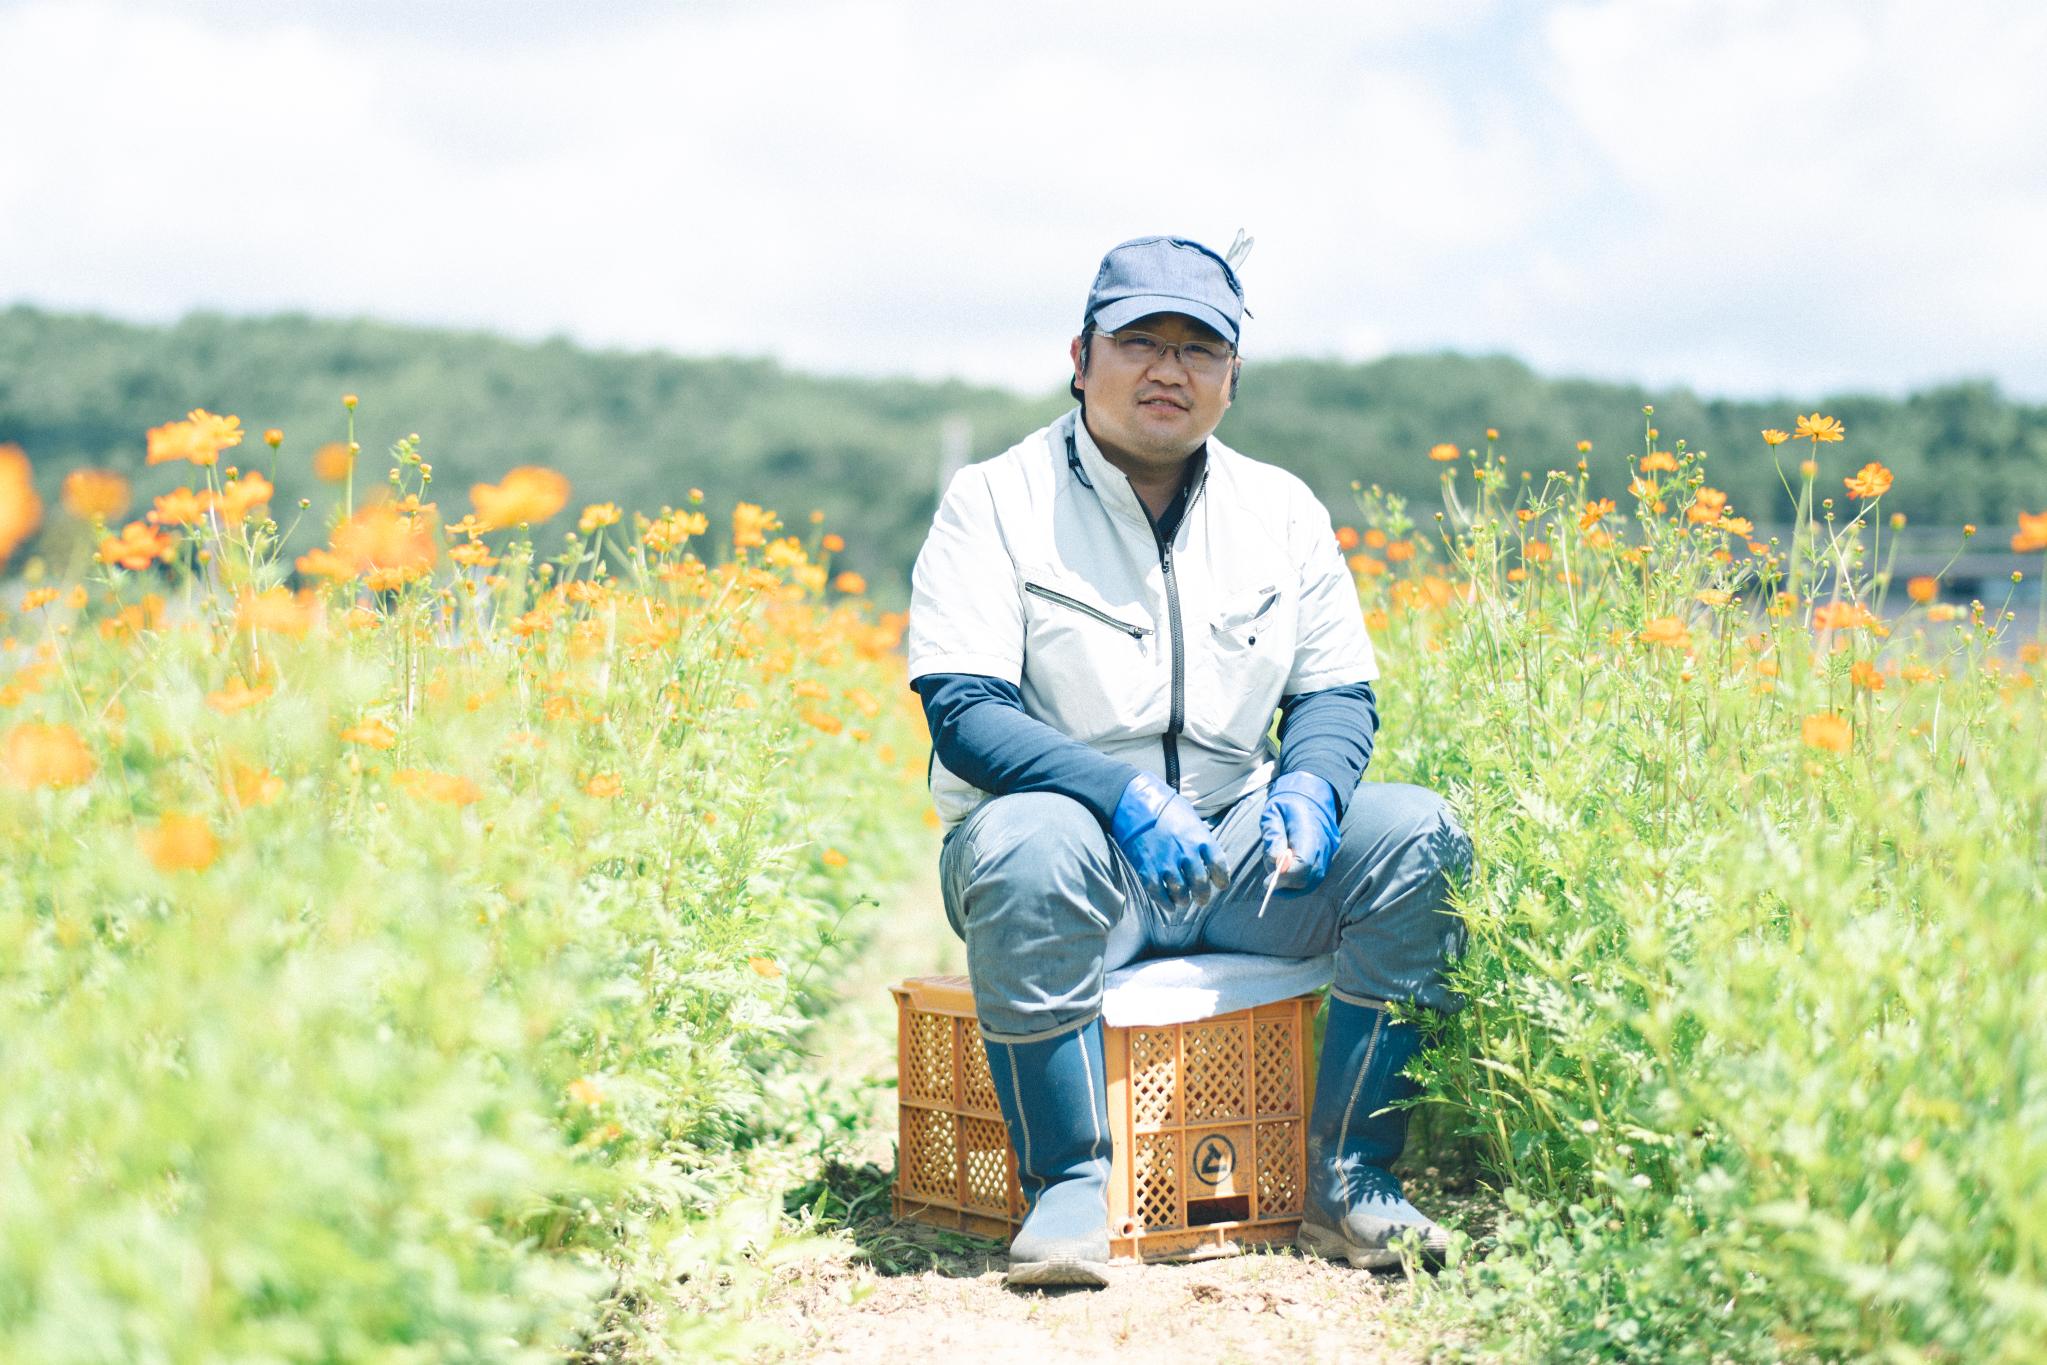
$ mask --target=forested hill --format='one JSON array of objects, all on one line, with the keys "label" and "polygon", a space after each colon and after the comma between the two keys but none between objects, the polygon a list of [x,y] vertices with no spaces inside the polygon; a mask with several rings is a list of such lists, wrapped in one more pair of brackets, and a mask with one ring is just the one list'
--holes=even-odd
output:
[{"label": "forested hill", "polygon": [[[0,440],[25,447],[50,505],[64,471],[83,464],[112,467],[134,475],[141,498],[165,490],[190,471],[143,468],[144,431],[199,407],[238,415],[252,434],[274,425],[287,432],[276,503],[285,521],[296,498],[333,496],[308,473],[309,452],[342,433],[341,393],[359,393],[358,434],[368,462],[405,433],[419,432],[445,506],[464,511],[469,485],[520,464],[546,464],[571,478],[576,505],[604,499],[649,512],[700,487],[718,513],[742,497],[776,507],[793,525],[818,508],[849,543],[840,563],[865,572],[883,600],[897,599],[933,508],[948,425],[977,458],[995,452],[1065,408],[1062,346],[1048,347],[1045,392],[1034,399],[960,383],[811,377],[767,361],[586,350],[561,340],[527,344],[475,333],[288,315],[248,319],[201,315],[161,328],[17,307],[0,313]],[[1642,440],[1642,405],[1653,402],[1662,436],[1714,452],[1714,482],[1756,523],[1781,520],[1786,509],[1761,428],[1790,428],[1797,412],[1821,410],[1845,421],[1849,444],[1821,450],[1838,495],[1838,477],[1875,458],[1898,476],[1885,504],[1917,521],[2012,526],[2017,508],[2047,508],[2047,408],[2008,401],[1989,384],[1957,383],[1901,399],[1796,393],[1778,402],[1728,401],[1613,384],[1541,377],[1510,357],[1400,356],[1366,364],[1252,358],[1221,435],[1239,449],[1299,471],[1344,521],[1354,479],[1434,502],[1439,471],[1424,455],[1438,441],[1477,446],[1491,426],[1521,469],[1568,468],[1580,438],[1593,440],[1592,472],[1600,490],[1619,495]],[[256,468],[262,449],[251,435],[244,462]],[[1783,447],[1789,467],[1805,449]]]}]

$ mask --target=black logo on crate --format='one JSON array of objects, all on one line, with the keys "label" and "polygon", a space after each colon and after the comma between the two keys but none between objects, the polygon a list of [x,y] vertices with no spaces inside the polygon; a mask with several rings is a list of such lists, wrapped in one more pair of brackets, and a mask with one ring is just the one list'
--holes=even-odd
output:
[{"label": "black logo on crate", "polygon": [[1236,1154],[1233,1143],[1223,1134],[1211,1134],[1201,1140],[1195,1149],[1193,1169],[1196,1178],[1204,1184],[1214,1186],[1221,1184],[1235,1170]]}]

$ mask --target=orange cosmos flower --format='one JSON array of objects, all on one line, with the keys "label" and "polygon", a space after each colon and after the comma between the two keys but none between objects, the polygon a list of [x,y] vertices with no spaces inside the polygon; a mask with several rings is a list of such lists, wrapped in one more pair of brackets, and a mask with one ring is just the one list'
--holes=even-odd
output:
[{"label": "orange cosmos flower", "polygon": [[620,521],[622,514],[620,508],[614,503],[607,502],[588,505],[584,508],[578,522],[579,530],[585,534],[589,534],[600,528],[615,525]]},{"label": "orange cosmos flower", "polygon": [[1354,527],[1344,526],[1336,528],[1335,535],[1337,545],[1340,552],[1347,553],[1357,547],[1360,542],[1359,534]]},{"label": "orange cosmos flower", "polygon": [[1552,547],[1545,541],[1536,540],[1529,542],[1522,547],[1522,557],[1524,561],[1532,563],[1541,563],[1549,561],[1552,556]]},{"label": "orange cosmos flower", "polygon": [[1812,749],[1844,754],[1852,748],[1852,729],[1848,721],[1832,713],[1817,713],[1803,718],[1801,734],[1803,743]]},{"label": "orange cosmos flower", "polygon": [[1851,666],[1850,677],[1852,685],[1863,690],[1874,692],[1882,690],[1885,680],[1881,672],[1869,660],[1858,660]]},{"label": "orange cosmos flower", "polygon": [[812,708],[803,712],[802,719],[811,726],[827,734],[839,734],[843,727],[843,723],[838,717],[819,709]]},{"label": "orange cosmos flower", "polygon": [[251,510],[269,501],[274,494],[274,485],[259,472],[251,472],[240,478],[227,481],[215,503],[223,519],[229,525],[240,524]]},{"label": "orange cosmos flower", "polygon": [[1389,571],[1385,561],[1362,552],[1349,556],[1347,564],[1355,574],[1365,577],[1374,577],[1382,575]]},{"label": "orange cosmos flower", "polygon": [[1702,487],[1696,491],[1694,502],[1687,511],[1687,520],[1693,523],[1712,523],[1721,519],[1727,502],[1728,494],[1710,487]]},{"label": "orange cosmos flower", "polygon": [[338,483],[345,481],[351,473],[356,454],[346,442],[330,442],[322,445],[314,451],[311,461],[311,467],[315,477],[325,482]]},{"label": "orange cosmos flower", "polygon": [[571,1082],[568,1088],[568,1095],[572,1101],[593,1109],[601,1106],[605,1098],[604,1092],[595,1080],[584,1077]]},{"label": "orange cosmos flower", "polygon": [[821,860],[825,866],[836,868],[847,866],[849,861],[847,855],[834,848],[826,848],[821,855]]},{"label": "orange cosmos flower", "polygon": [[1453,462],[1460,458],[1461,451],[1454,443],[1443,442],[1432,446],[1428,452],[1428,458],[1433,461],[1444,463]]},{"label": "orange cosmos flower", "polygon": [[312,615],[307,605],[295,598],[287,588],[278,585],[259,594],[245,592],[238,598],[235,624],[238,630],[303,636],[311,625]]},{"label": "orange cosmos flower", "polygon": [[4,562],[41,522],[42,503],[33,483],[31,466],[22,447],[12,444],[0,444],[0,562]]},{"label": "orange cosmos flower", "polygon": [[352,564],[325,547],[318,547],[295,559],[295,566],[300,573],[309,577],[330,577],[338,580],[353,577],[355,572]]},{"label": "orange cosmos flower", "polygon": [[161,872],[201,871],[213,863],[218,855],[218,844],[206,821],[201,817],[179,814],[165,814],[155,826],[138,831],[138,842],[149,859]]},{"label": "orange cosmos flower", "polygon": [[147,515],[147,520],[160,526],[195,525],[205,521],[213,500],[212,493],[181,487],[154,499],[152,509]]},{"label": "orange cosmos flower", "polygon": [[833,587],[840,593],[851,596],[863,595],[867,589],[867,583],[863,576],[856,572],[848,570],[840,572],[833,580]]},{"label": "orange cosmos flower", "polygon": [[127,510],[131,499],[131,485],[125,477],[113,471],[96,469],[78,469],[67,474],[61,486],[61,498],[66,510],[82,521],[116,520]]},{"label": "orange cosmos flower", "polygon": [[733,542],[735,549],[757,548],[766,544],[766,535],[780,528],[778,514],[751,503],[741,502],[736,505],[732,520]]},{"label": "orange cosmos flower", "polygon": [[1844,426],[1838,419],[1815,412],[1809,416],[1798,416],[1793,437],[1800,439],[1808,439],[1814,444],[1839,442],[1845,439]]},{"label": "orange cosmos flower", "polygon": [[1392,562],[1404,562],[1412,560],[1415,556],[1415,547],[1410,541],[1402,540],[1389,542],[1385,549],[1385,557]]},{"label": "orange cosmos flower", "polygon": [[1586,505],[1581,512],[1578,520],[1581,531],[1589,531],[1607,515],[1615,510],[1616,503],[1611,499],[1600,499]]},{"label": "orange cosmos flower", "polygon": [[460,807],[473,804],[481,799],[482,793],[475,783],[463,776],[431,770],[408,770],[398,770],[393,775],[393,783],[416,798]]},{"label": "orange cosmos flower", "polygon": [[1878,462],[1868,462],[1854,475],[1844,479],[1844,484],[1851,499],[1871,499],[1879,497],[1892,486],[1893,474]]},{"label": "orange cosmos flower", "polygon": [[272,695],[275,689],[268,685],[251,688],[238,673],[221,689],[207,695],[206,700],[209,706],[221,714],[232,714],[258,704]]},{"label": "orange cosmos flower", "polygon": [[1850,602],[1832,602],[1815,607],[1813,617],[1813,627],[1818,630],[1844,630],[1869,627],[1877,624],[1876,618],[1863,604]]},{"label": "orange cosmos flower", "polygon": [[1678,617],[1666,616],[1652,620],[1646,624],[1639,637],[1643,643],[1662,647],[1683,649],[1691,646],[1691,638],[1685,625]]},{"label": "orange cosmos flower", "polygon": [[1774,447],[1782,444],[1791,438],[1789,434],[1779,429],[1764,429],[1761,433],[1762,438],[1769,446]]},{"label": "orange cosmos flower", "polygon": [[17,789],[58,788],[75,786],[88,780],[95,770],[95,761],[76,732],[69,725],[28,723],[11,728],[0,743],[0,782]]},{"label": "orange cosmos flower", "polygon": [[343,741],[362,745],[382,751],[387,751],[394,747],[397,739],[395,731],[380,719],[372,718],[357,725],[343,730],[339,736]]},{"label": "orange cosmos flower", "polygon": [[1938,596],[1939,584],[1937,577],[1927,576],[1920,576],[1909,579],[1906,586],[1908,597],[1914,602],[1923,604],[1933,601]]},{"label": "orange cosmos flower", "polygon": [[821,543],[822,549],[829,553],[837,553],[843,551],[845,547],[845,541],[840,535],[834,532],[825,534],[822,538]]},{"label": "orange cosmos flower", "polygon": [[[2013,538],[2011,544],[2014,552],[2023,553],[2047,549],[2047,512],[2032,514],[2021,511],[2019,515],[2020,530]],[[0,542],[0,559],[5,557],[4,542]]]},{"label": "orange cosmos flower", "polygon": [[283,792],[283,781],[262,767],[237,763],[233,765],[227,787],[235,802],[245,808],[267,804]]},{"label": "orange cosmos flower", "polygon": [[751,956],[748,960],[749,968],[757,975],[765,979],[780,979],[783,975],[783,970],[772,958],[764,956]]},{"label": "orange cosmos flower", "polygon": [[439,552],[433,532],[431,515],[424,511],[406,514],[387,504],[374,504],[364,507],[335,530],[332,539],[333,553],[356,573],[394,571],[401,576],[416,576],[432,568]]},{"label": "orange cosmos flower", "polygon": [[1753,525],[1747,518],[1724,516],[1715,524],[1719,530],[1746,538],[1753,532]]},{"label": "orange cosmos flower", "polygon": [[146,462],[150,465],[182,460],[201,466],[214,465],[220,451],[238,446],[243,438],[238,417],[216,415],[202,408],[192,410],[183,421],[170,423],[148,430]]},{"label": "orange cosmos flower", "polygon": [[1732,595],[1728,590],[1720,589],[1701,589],[1694,594],[1698,601],[1709,606],[1724,606],[1729,604],[1732,599]]},{"label": "orange cosmos flower", "polygon": [[593,798],[602,799],[614,798],[621,794],[623,788],[621,778],[616,773],[602,773],[591,777],[584,787],[585,793]]},{"label": "orange cosmos flower", "polygon": [[1389,538],[1385,531],[1375,528],[1371,528],[1366,530],[1363,536],[1363,545],[1369,549],[1382,549],[1388,544]]},{"label": "orange cosmos flower", "polygon": [[1664,451],[1654,451],[1640,460],[1639,467],[1644,473],[1665,472],[1676,472],[1679,467],[1675,458],[1671,453]]},{"label": "orange cosmos flower", "polygon": [[98,557],[103,563],[138,572],[148,568],[155,562],[169,562],[174,555],[176,542],[170,534],[139,520],[125,526],[119,536],[109,537],[102,541],[98,549]]},{"label": "orange cosmos flower", "polygon": [[487,544],[480,541],[466,541],[450,547],[449,558],[459,564],[471,567],[492,567],[500,561],[492,554]]},{"label": "orange cosmos flower", "polygon": [[496,530],[522,524],[531,525],[546,521],[558,513],[567,502],[570,491],[569,481],[556,471],[536,466],[522,466],[509,470],[502,482],[496,485],[481,483],[472,486],[471,496],[478,520],[488,529]]}]

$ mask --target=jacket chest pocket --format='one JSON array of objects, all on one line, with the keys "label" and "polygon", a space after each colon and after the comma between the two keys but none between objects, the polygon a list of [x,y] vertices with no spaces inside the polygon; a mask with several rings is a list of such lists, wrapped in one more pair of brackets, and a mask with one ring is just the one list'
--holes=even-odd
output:
[{"label": "jacket chest pocket", "polygon": [[1275,583],[1227,593],[1210,614],[1201,632],[1205,667],[1190,681],[1189,716],[1191,726],[1224,750],[1249,755],[1262,743],[1292,665],[1298,625],[1298,602],[1285,585]]},{"label": "jacket chest pocket", "polygon": [[1031,575],[1022,584],[1025,618],[1024,698],[1028,710],[1068,736],[1086,743],[1140,733],[1158,708],[1159,685],[1153,665],[1156,628],[1138,605],[1102,601],[1086,585],[1047,575]]}]

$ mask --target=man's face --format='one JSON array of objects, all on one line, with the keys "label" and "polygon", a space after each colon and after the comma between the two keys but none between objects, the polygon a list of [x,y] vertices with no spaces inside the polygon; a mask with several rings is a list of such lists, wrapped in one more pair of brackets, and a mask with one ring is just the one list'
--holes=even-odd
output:
[{"label": "man's face", "polygon": [[[1147,362],[1127,360],[1108,333],[1097,333],[1092,339],[1086,372],[1080,369],[1080,339],[1075,337],[1071,349],[1077,384],[1085,392],[1087,425],[1098,444],[1111,457],[1121,456],[1145,472],[1171,473],[1211,435],[1228,406],[1234,357],[1213,376],[1192,373],[1177,350],[1166,350]],[[1118,330],[1146,333],[1168,344],[1198,343],[1227,351],[1228,343],[1203,323],[1176,313],[1161,313],[1146,316]]]}]

